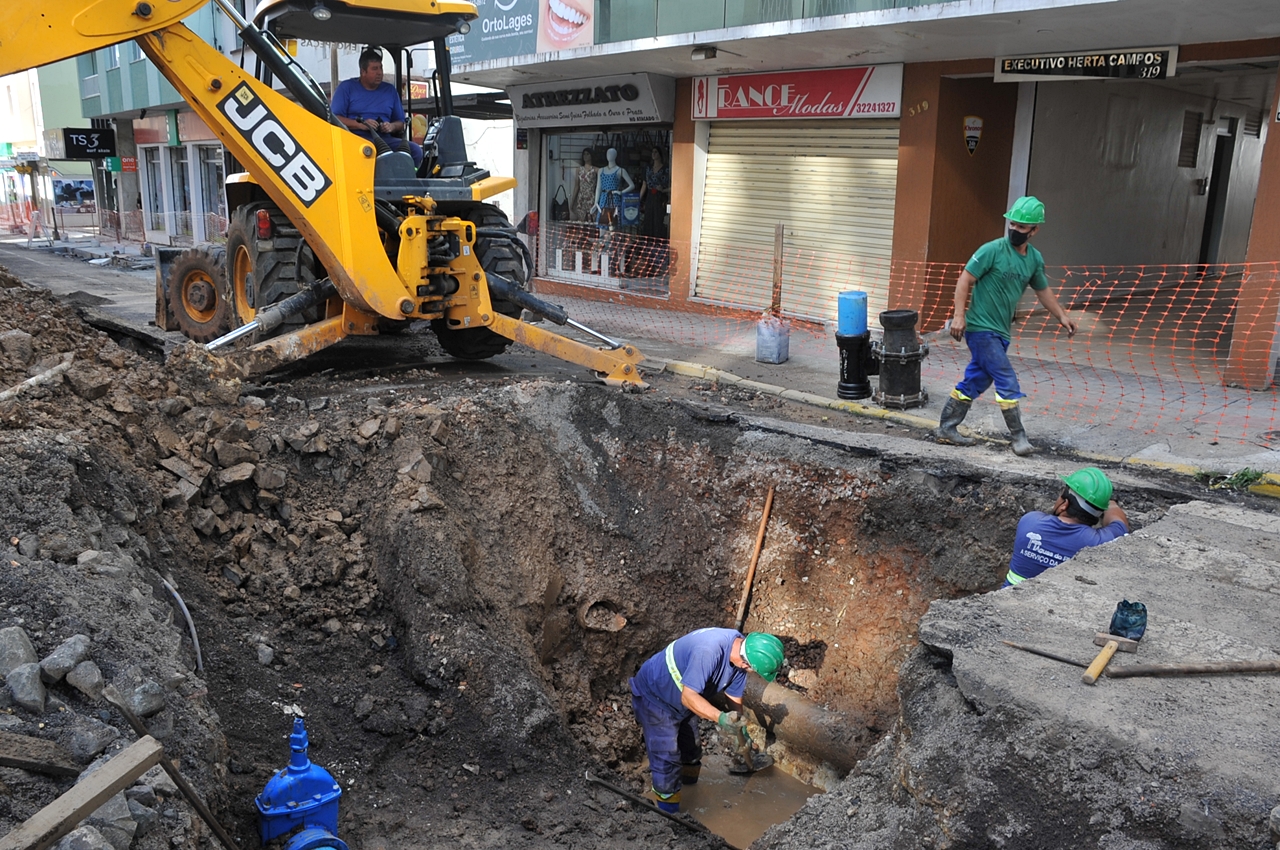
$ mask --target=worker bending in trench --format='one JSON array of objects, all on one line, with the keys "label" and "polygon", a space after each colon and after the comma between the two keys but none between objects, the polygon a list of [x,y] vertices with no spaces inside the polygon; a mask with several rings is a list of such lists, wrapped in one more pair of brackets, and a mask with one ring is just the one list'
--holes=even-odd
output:
[{"label": "worker bending in trench", "polygon": [[722,712],[705,698],[703,693],[723,693],[734,706],[741,707],[747,672],[753,670],[767,681],[774,681],[784,659],[782,642],[772,634],[754,632],[745,636],[733,628],[701,628],[675,640],[647,660],[630,682],[633,711],[642,729],[652,776],[652,785],[660,809],[673,813],[679,811],[682,784],[696,784],[701,764],[701,749],[697,727],[698,717],[714,722],[726,731],[737,732],[734,727],[746,725],[740,711]]},{"label": "worker bending in trench", "polygon": [[1129,533],[1128,516],[1113,498],[1113,485],[1104,473],[1096,467],[1086,467],[1063,477],[1064,487],[1049,512],[1031,511],[1023,516],[1017,527],[1013,551],[1003,587],[1013,586],[1035,577],[1073,557],[1083,548],[1100,545]]}]

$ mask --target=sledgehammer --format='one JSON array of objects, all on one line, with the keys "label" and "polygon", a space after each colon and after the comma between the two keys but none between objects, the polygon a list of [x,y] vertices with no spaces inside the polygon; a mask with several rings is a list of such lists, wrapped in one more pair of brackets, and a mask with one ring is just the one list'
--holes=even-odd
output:
[{"label": "sledgehammer", "polygon": [[1130,603],[1126,599],[1118,604],[1111,621],[1109,632],[1099,632],[1095,634],[1094,644],[1103,647],[1082,676],[1082,682],[1091,685],[1095,683],[1116,651],[1129,652],[1136,652],[1139,641],[1145,632],[1146,620],[1146,607],[1141,603]]}]

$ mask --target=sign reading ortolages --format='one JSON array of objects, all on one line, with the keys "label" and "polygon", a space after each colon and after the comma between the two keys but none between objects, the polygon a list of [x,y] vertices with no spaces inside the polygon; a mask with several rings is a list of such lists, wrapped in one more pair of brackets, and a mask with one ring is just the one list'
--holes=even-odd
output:
[{"label": "sign reading ortolages", "polygon": [[1063,79],[1166,79],[1175,75],[1178,50],[1176,46],[1093,51],[1014,57],[997,57],[995,65],[995,82],[1031,81]]},{"label": "sign reading ortolages", "polygon": [[720,76],[698,77],[693,82],[692,118],[696,120],[743,119],[876,118],[897,118],[901,116],[903,68],[901,64]]},{"label": "sign reading ortolages", "polygon": [[585,125],[616,125],[646,123],[669,123],[674,119],[674,79],[642,73],[637,73],[591,79],[545,83],[511,87],[508,91],[517,125],[526,128]]}]

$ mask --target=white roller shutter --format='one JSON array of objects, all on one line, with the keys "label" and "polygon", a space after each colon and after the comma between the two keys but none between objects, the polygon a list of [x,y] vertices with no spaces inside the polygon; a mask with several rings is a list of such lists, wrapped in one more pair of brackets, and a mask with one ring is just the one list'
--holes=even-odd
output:
[{"label": "white roller shutter", "polygon": [[835,319],[837,292],[853,289],[868,291],[870,316],[886,308],[896,186],[899,121],[883,121],[711,122],[700,232],[695,296],[713,301],[762,309],[770,305],[776,222],[784,223],[783,309],[788,314],[826,320]]}]

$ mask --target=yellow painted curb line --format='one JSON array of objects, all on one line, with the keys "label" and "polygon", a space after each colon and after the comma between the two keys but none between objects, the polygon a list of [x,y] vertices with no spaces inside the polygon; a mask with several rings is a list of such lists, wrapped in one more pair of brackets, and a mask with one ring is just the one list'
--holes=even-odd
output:
[{"label": "yellow painted curb line", "polygon": [[[876,419],[887,420],[927,430],[935,429],[938,423],[932,419],[860,404],[856,402],[834,399],[741,378],[733,374],[713,367],[678,361],[665,361],[666,369],[677,375],[715,381],[803,403]],[[1139,458],[1120,458],[1088,452],[1074,452],[1081,458],[1112,464],[1121,467],[1140,467],[1168,472],[1192,478],[1203,472],[1201,468],[1186,464]],[[1266,473],[1260,482],[1249,487],[1249,492],[1259,495],[1280,498],[1280,474]],[[989,442],[999,443],[1006,442],[973,433],[975,438]]]},{"label": "yellow painted curb line", "polygon": [[930,419],[900,412],[873,407],[851,401],[832,399],[815,394],[802,392],[739,377],[729,372],[703,365],[678,361],[665,361],[667,369],[673,373],[689,377],[713,380],[721,383],[755,391],[815,406],[847,412],[876,419],[889,420],[916,427],[931,429],[938,424]]}]

